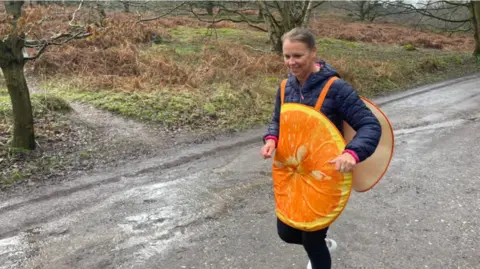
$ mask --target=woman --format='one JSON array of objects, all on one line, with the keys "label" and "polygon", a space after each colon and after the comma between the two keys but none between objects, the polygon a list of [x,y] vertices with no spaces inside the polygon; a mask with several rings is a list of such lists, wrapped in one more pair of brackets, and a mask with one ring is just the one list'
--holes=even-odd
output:
[{"label": "woman", "polygon": [[[321,112],[334,123],[339,130],[343,133],[343,121],[347,122],[357,133],[351,142],[347,144],[344,153],[329,162],[340,172],[350,172],[356,164],[363,161],[373,154],[379,142],[381,134],[381,127],[379,122],[370,110],[366,106],[352,87],[341,79],[337,79],[331,86],[329,91],[321,108]],[[332,76],[340,77],[337,71],[323,61],[316,61],[316,55],[317,49],[314,35],[307,29],[296,28],[282,36],[284,61],[290,70],[285,89],[285,102],[298,103],[314,107],[323,87]],[[304,232],[289,226],[277,219],[277,226],[279,237],[287,243],[303,245],[310,260],[307,268],[320,269],[331,269],[331,256],[325,239],[328,227],[322,230],[313,232]],[[264,137],[264,145],[261,149],[261,155],[265,158],[271,158],[279,138],[279,122],[281,101],[279,88],[277,95],[273,118],[268,128],[268,132]]]}]

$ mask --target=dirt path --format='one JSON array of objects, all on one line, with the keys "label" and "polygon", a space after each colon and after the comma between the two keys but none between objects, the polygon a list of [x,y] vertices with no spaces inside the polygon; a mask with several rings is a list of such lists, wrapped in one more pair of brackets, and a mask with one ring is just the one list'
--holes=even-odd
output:
[{"label": "dirt path", "polygon": [[[94,107],[94,106],[77,102],[71,102],[70,104],[74,112],[69,115],[71,120],[80,125],[84,125],[94,129],[105,137],[106,142],[107,141],[127,140],[133,143],[140,144],[151,144],[164,146],[168,135],[165,131],[155,130],[152,126],[148,126],[142,123]],[[29,83],[31,93],[48,93],[48,89],[42,89],[39,84],[35,79],[30,79]]]},{"label": "dirt path", "polygon": [[[123,117],[110,112],[99,109],[87,104],[76,102],[71,102],[72,112],[62,115],[56,115],[53,124],[63,126],[57,136],[37,139],[38,146],[35,151],[20,155],[14,160],[9,160],[10,163],[3,163],[1,167],[0,188],[10,189],[14,186],[25,185],[37,185],[50,184],[78,177],[87,173],[104,170],[108,168],[114,169],[134,161],[139,161],[161,155],[164,151],[174,148],[181,148],[214,138],[210,135],[205,133],[201,134],[167,131],[159,126],[151,125]],[[36,79],[28,78],[29,88],[32,94],[48,93],[48,89],[42,89]],[[18,179],[14,184],[2,184],[2,178],[8,180],[14,177]]]},{"label": "dirt path", "polygon": [[130,119],[127,119],[99,109],[89,105],[78,103],[70,103],[74,111],[71,118],[76,121],[96,129],[104,134],[106,139],[123,140],[129,140],[147,144],[162,144],[161,136],[164,135],[154,131],[143,124]]}]

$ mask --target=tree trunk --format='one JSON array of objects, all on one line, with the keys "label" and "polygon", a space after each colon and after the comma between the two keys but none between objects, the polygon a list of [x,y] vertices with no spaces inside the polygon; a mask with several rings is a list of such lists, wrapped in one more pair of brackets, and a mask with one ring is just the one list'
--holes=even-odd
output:
[{"label": "tree trunk", "polygon": [[33,116],[29,92],[24,73],[24,67],[25,61],[23,53],[25,34],[17,32],[16,21],[20,16],[23,2],[19,1],[4,1],[5,9],[9,15],[13,15],[14,19],[11,23],[13,30],[0,41],[0,67],[4,75],[8,91],[11,99],[14,124],[13,137],[11,146],[17,148],[29,149],[31,150],[35,149],[35,141],[33,120]]},{"label": "tree trunk", "polygon": [[268,33],[271,47],[271,51],[273,51],[279,54],[282,54],[283,50],[283,46],[282,41],[281,39],[285,31],[282,31],[276,23],[270,16],[266,15],[265,17],[265,21],[267,25]]},{"label": "tree trunk", "polygon": [[305,0],[296,2],[290,1],[270,1],[268,6],[265,1],[257,1],[267,27],[271,48],[272,51],[282,54],[283,48],[281,39],[283,34],[291,30],[296,27],[300,27],[303,25],[308,25],[313,7],[312,1]]},{"label": "tree trunk", "polygon": [[213,10],[214,6],[213,2],[210,1],[206,3],[206,9],[207,13],[209,16],[213,16]]},{"label": "tree trunk", "polygon": [[278,7],[277,11],[281,17],[279,21],[275,19],[273,12],[269,11],[264,1],[260,1],[260,5],[264,19],[267,26],[269,38],[271,46],[271,50],[279,54],[282,54],[283,50],[282,38],[283,34],[287,32],[296,27],[300,26],[303,21],[303,17],[301,18],[295,18],[291,10],[295,8],[295,2],[288,2],[274,1]]},{"label": "tree trunk", "polygon": [[278,35],[280,34],[273,32],[275,33],[269,34],[271,36],[269,36],[271,43],[271,50],[278,53],[278,54],[282,54],[283,52],[283,44],[281,39],[282,37],[282,35]]},{"label": "tree trunk", "polygon": [[360,21],[364,21],[366,16],[366,9],[365,7],[366,1],[361,1],[357,2],[359,6],[359,17]]},{"label": "tree trunk", "polygon": [[130,13],[130,3],[127,1],[122,1],[124,8],[123,12],[124,11],[126,13]]},{"label": "tree trunk", "polygon": [[475,48],[473,53],[474,57],[475,55],[480,62],[480,2],[478,1],[472,1],[471,4],[472,19],[472,23],[474,34],[475,44]]},{"label": "tree trunk", "polygon": [[308,28],[312,12],[313,2],[314,1],[308,1],[308,6],[306,10],[304,18],[303,17],[302,27],[307,28]]},{"label": "tree trunk", "polygon": [[284,32],[279,29],[279,25],[276,21],[274,16],[269,11],[264,1],[260,1],[259,4],[260,9],[262,10],[262,14],[264,18],[264,20],[267,26],[268,34],[270,42],[270,50],[276,52],[280,55],[283,51],[283,48],[281,38]]},{"label": "tree trunk", "polygon": [[259,20],[263,18],[263,13],[262,8],[259,8],[258,15],[257,19]]},{"label": "tree trunk", "polygon": [[15,148],[20,148],[32,150],[35,149],[35,142],[33,118],[32,108],[30,98],[29,91],[24,74],[24,63],[12,62],[5,66],[2,65],[2,71],[4,75],[8,91],[11,99],[14,124],[13,135],[11,146]]}]

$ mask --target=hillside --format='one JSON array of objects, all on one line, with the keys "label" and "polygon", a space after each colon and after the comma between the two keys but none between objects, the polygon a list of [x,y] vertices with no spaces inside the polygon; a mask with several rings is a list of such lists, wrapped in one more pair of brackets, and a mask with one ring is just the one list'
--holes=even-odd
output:
[{"label": "hillside", "polygon": [[[268,37],[265,33],[241,24],[222,22],[213,27],[188,16],[172,16],[148,22],[135,23],[139,19],[134,13],[108,12],[103,23],[104,30],[85,40],[77,40],[61,46],[52,46],[37,60],[28,64],[26,70],[37,109],[36,118],[38,141],[41,149],[34,153],[10,152],[7,147],[11,123],[9,100],[5,90],[0,91],[0,141],[0,186],[18,182],[63,177],[76,170],[86,170],[96,167],[95,160],[102,160],[103,165],[116,165],[119,158],[126,161],[156,154],[181,135],[186,142],[209,138],[213,134],[240,131],[269,122],[278,83],[287,75],[281,56],[269,52]],[[361,95],[371,97],[480,71],[471,55],[473,38],[465,34],[446,35],[416,30],[395,24],[351,22],[345,18],[326,14],[314,17],[310,26],[318,37],[319,58],[324,59],[340,71],[341,75],[357,89]],[[68,16],[58,21],[48,21],[45,29],[61,28]],[[134,125],[143,131],[121,136]],[[38,18],[47,12],[40,7]],[[99,117],[99,124],[91,116]],[[118,124],[108,124],[118,119]],[[37,173],[39,166],[45,168]],[[142,134],[149,138],[142,140]],[[102,123],[111,127],[103,128]]]}]

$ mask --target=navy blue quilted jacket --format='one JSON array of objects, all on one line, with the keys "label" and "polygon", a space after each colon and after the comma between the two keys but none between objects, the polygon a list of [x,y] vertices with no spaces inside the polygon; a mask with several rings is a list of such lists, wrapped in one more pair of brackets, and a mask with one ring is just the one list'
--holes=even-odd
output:
[{"label": "navy blue quilted jacket", "polygon": [[[341,79],[337,79],[331,86],[327,95],[321,108],[321,112],[334,123],[343,135],[343,126],[342,121],[344,120],[357,132],[355,136],[345,149],[354,151],[358,157],[360,162],[366,159],[373,154],[379,142],[381,134],[381,127],[377,119],[360,98],[356,91],[347,83]],[[299,103],[314,107],[322,89],[329,79],[333,76],[341,77],[336,70],[325,62],[321,61],[321,70],[311,74],[301,89],[295,76],[289,74],[287,83],[285,89],[285,103]],[[278,140],[279,130],[279,121],[281,101],[279,88],[277,92],[275,107],[272,120],[268,128],[268,132],[264,137],[264,141],[269,136],[275,136]]]}]

